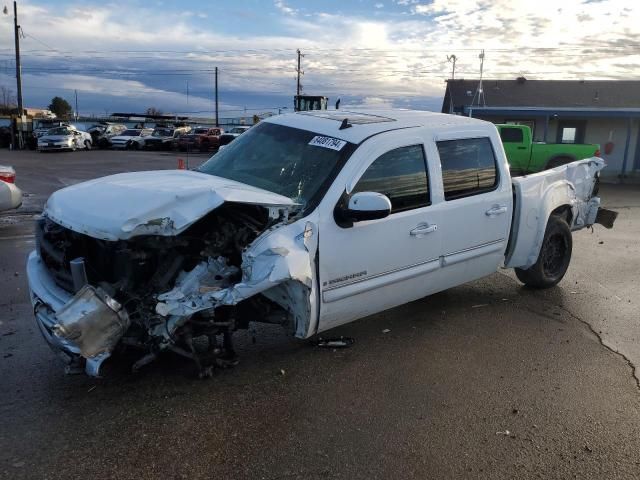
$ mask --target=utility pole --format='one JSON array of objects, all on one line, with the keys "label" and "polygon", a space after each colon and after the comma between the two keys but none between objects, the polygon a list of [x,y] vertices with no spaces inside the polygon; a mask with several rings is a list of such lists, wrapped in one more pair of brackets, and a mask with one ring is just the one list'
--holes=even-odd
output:
[{"label": "utility pole", "polygon": [[77,89],[74,90],[75,98],[75,120],[78,121],[79,114],[78,111],[78,102]]},{"label": "utility pole", "polygon": [[215,67],[215,121],[216,127],[219,127],[219,120],[218,99],[218,67]]},{"label": "utility pole", "polygon": [[[18,147],[23,149],[22,122],[24,110],[23,103],[22,91],[21,72],[20,51],[19,39],[20,33],[20,27],[18,23],[17,2],[13,1],[14,13],[14,30],[15,46],[16,68],[17,97],[18,107],[18,116],[20,120],[20,128],[17,133],[18,139]],[[3,9],[4,14],[8,15],[8,10],[5,6],[4,11]]]},{"label": "utility pole", "polygon": [[457,58],[455,54],[451,55],[447,55],[447,61],[451,63],[452,63],[452,67],[451,80],[454,80],[455,78],[455,69]]},{"label": "utility pole", "polygon": [[[300,49],[297,49],[297,70],[296,68],[297,76],[297,80],[296,97],[300,96],[302,88],[302,86],[300,82],[301,76],[305,74],[304,73],[301,69],[301,57],[305,56],[301,53]],[[296,102],[295,108],[296,112],[298,109],[298,105]]]},{"label": "utility pole", "polygon": [[480,77],[478,87],[474,95],[471,106],[473,106],[475,102],[477,95],[478,102],[478,106],[486,106],[485,98],[484,94],[483,85],[483,67],[485,56],[484,48],[479,55],[480,62],[481,60],[480,67]]}]

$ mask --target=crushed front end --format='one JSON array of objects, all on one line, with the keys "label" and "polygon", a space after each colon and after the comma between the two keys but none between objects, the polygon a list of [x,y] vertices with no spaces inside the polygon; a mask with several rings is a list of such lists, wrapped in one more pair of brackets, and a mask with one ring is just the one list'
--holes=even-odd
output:
[{"label": "crushed front end", "polygon": [[[27,271],[35,317],[45,339],[64,360],[69,373],[83,371],[92,376],[99,376],[104,360],[124,350],[139,351],[132,370],[138,369],[156,359],[162,352],[170,351],[194,361],[201,376],[208,376],[214,367],[233,365],[237,361],[232,339],[235,330],[247,328],[250,321],[282,324],[298,337],[308,337],[313,309],[311,305],[315,226],[302,220],[291,221],[288,209],[228,202],[211,211],[186,229],[174,235],[167,235],[168,222],[146,225],[145,234],[121,240],[104,240],[67,228],[45,216],[37,222],[37,247],[28,258]],[[164,234],[152,234],[155,227]]]}]

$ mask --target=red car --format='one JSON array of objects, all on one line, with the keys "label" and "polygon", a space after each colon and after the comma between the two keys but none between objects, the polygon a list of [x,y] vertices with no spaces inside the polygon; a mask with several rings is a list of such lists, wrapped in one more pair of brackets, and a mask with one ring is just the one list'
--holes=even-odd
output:
[{"label": "red car", "polygon": [[220,136],[223,132],[222,128],[215,127],[211,128],[205,127],[197,127],[189,133],[181,136],[177,139],[176,146],[179,151],[196,151],[205,152],[218,150],[220,143]]}]

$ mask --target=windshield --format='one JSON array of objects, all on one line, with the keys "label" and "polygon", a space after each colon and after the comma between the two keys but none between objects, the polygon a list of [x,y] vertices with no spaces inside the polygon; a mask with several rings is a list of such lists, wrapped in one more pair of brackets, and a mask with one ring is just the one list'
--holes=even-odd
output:
[{"label": "windshield", "polygon": [[140,130],[128,129],[130,130],[126,130],[119,135],[123,136],[137,136],[140,134]]},{"label": "windshield", "polygon": [[47,132],[48,135],[70,135],[72,134],[72,130],[67,127],[57,127],[49,130]]},{"label": "windshield", "polygon": [[230,130],[230,133],[240,134],[246,131],[248,129],[236,127]]},{"label": "windshield", "polygon": [[197,134],[207,134],[208,130],[207,128],[196,128],[194,132],[192,133]]},{"label": "windshield", "polygon": [[322,189],[327,188],[355,148],[354,144],[338,140],[339,150],[309,144],[315,137],[323,138],[312,132],[269,123],[261,123],[246,132],[202,165],[197,170],[201,172],[233,180],[283,195],[305,206],[319,194],[323,194]]}]

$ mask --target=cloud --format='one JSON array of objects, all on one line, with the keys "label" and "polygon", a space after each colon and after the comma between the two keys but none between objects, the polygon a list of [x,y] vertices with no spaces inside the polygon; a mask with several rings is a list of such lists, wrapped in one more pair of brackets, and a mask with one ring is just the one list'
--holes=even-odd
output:
[{"label": "cloud", "polygon": [[[418,105],[425,98],[441,97],[451,68],[445,55],[456,54],[456,71],[458,77],[475,78],[479,75],[479,50],[486,49],[485,70],[486,78],[514,78],[519,75],[535,78],[632,78],[640,75],[640,51],[636,24],[640,14],[640,3],[630,0],[609,0],[598,2],[579,0],[560,4],[556,1],[516,2],[509,0],[397,0],[385,3],[384,9],[349,15],[339,12],[315,12],[292,1],[274,0],[270,15],[249,18],[256,12],[228,10],[225,14],[244,29],[225,30],[215,23],[223,13],[202,23],[199,11],[176,12],[166,5],[160,8],[114,1],[89,7],[21,3],[21,21],[26,37],[23,41],[23,70],[31,83],[25,83],[26,98],[39,98],[30,85],[38,85],[47,95],[54,90],[74,89],[102,98],[121,99],[131,94],[143,96],[165,111],[185,103],[188,82],[190,104],[202,100],[203,108],[210,108],[214,65],[220,68],[220,89],[254,98],[260,95],[292,96],[295,88],[295,49],[303,50],[304,92],[361,100],[368,98],[390,99],[396,104]],[[3,84],[11,85],[12,51],[12,22],[0,22],[0,71],[5,73]]]},{"label": "cloud", "polygon": [[282,0],[274,0],[274,4],[277,9],[281,12],[286,15],[295,15],[298,11],[286,5],[284,1]]}]

